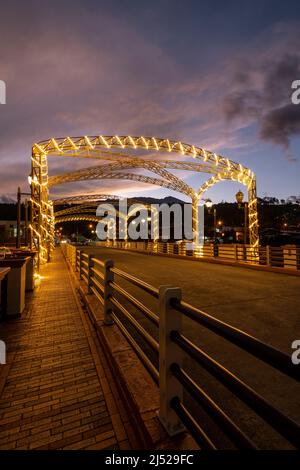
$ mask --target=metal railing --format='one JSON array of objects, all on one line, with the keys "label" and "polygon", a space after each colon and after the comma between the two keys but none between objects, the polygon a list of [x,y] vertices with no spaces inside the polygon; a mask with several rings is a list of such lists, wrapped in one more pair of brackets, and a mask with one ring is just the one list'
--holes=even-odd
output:
[{"label": "metal railing", "polygon": [[[204,351],[183,334],[182,324],[184,316],[207,329],[296,382],[300,382],[300,367],[293,365],[290,356],[246,333],[181,300],[182,291],[178,287],[162,286],[158,289],[130,274],[116,268],[111,260],[102,261],[92,254],[87,254],[71,245],[64,245],[63,250],[66,257],[88,287],[88,292],[93,293],[103,306],[105,325],[117,324],[159,387],[160,399],[159,419],[172,437],[187,428],[201,448],[216,449],[213,437],[209,436],[204,428],[184,401],[183,396],[186,392],[206,413],[238,449],[257,449],[256,445],[253,441],[216,401],[212,398],[190,374],[182,363],[184,355],[205,370],[266,423],[296,448],[300,448],[300,425],[273,405],[251,386]],[[158,340],[137,320],[130,310],[130,305],[139,311],[157,331]],[[138,297],[142,292],[150,296],[157,306],[156,312],[146,306]],[[141,293],[135,296],[120,284],[121,279]],[[141,344],[147,344],[152,353],[149,357]]]},{"label": "metal railing", "polygon": [[195,250],[192,249],[192,244],[185,241],[177,242],[158,242],[148,241],[142,242],[110,240],[112,241],[95,242],[97,246],[103,246],[111,248],[124,249],[164,255],[189,257],[214,259],[224,261],[229,261],[237,263],[271,267],[284,268],[289,271],[294,270],[300,270],[300,247],[295,245],[286,245],[277,247],[269,246],[261,246],[254,250],[250,245],[236,244],[206,244]]}]

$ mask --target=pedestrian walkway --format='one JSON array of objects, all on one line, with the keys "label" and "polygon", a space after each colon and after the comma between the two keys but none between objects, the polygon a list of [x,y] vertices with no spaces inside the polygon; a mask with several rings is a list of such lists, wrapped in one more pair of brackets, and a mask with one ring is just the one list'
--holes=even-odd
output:
[{"label": "pedestrian walkway", "polygon": [[43,268],[41,284],[29,298],[21,319],[0,324],[0,338],[6,342],[8,354],[6,366],[0,365],[0,449],[130,449],[138,446],[127,415],[122,405],[101,349],[79,303],[70,279],[68,270],[60,250],[56,250],[53,261]]}]

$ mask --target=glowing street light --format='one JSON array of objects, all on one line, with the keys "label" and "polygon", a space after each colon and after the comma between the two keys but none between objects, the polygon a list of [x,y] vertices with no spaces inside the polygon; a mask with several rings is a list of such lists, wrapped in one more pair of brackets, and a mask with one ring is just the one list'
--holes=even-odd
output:
[{"label": "glowing street light", "polygon": [[244,197],[244,193],[240,190],[236,193],[236,200],[237,202],[239,207],[241,207],[241,205],[243,202]]},{"label": "glowing street light", "polygon": [[206,207],[209,209],[211,209],[213,204],[211,200],[209,199],[208,198],[205,202]]}]

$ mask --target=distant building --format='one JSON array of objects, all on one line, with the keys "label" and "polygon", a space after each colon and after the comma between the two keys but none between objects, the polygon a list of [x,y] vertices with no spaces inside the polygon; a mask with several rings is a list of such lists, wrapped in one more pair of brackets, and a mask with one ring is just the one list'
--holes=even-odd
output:
[{"label": "distant building", "polygon": [[[6,243],[4,242],[14,241],[17,235],[17,221],[15,220],[0,220],[0,243]],[[24,230],[24,223],[21,223],[21,237],[23,236]]]}]

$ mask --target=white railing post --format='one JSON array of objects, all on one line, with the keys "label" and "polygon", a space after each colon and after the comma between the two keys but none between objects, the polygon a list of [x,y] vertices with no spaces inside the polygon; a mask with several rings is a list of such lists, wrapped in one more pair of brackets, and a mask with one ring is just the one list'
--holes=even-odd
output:
[{"label": "white railing post", "polygon": [[113,289],[111,285],[110,286],[110,282],[113,282],[114,278],[114,274],[111,270],[112,267],[113,269],[114,264],[112,260],[106,260],[104,263],[104,291],[103,295],[104,303],[104,324],[107,325],[112,325],[114,322],[112,316],[112,311],[113,311],[111,299],[110,298],[113,293]]},{"label": "white railing post", "polygon": [[170,369],[171,364],[175,363],[182,367],[182,352],[178,346],[171,340],[170,335],[171,331],[181,331],[182,315],[171,307],[170,303],[172,299],[176,299],[181,300],[181,288],[166,286],[161,286],[159,290],[159,380],[160,402],[159,418],[169,435],[173,436],[186,430],[175,412],[170,405],[172,398],[177,397],[182,401],[183,397],[183,388],[173,375]]},{"label": "white railing post", "polygon": [[87,288],[88,286],[87,292],[88,294],[92,294],[91,286],[92,284],[92,271],[91,269],[94,265],[92,258],[94,257],[94,254],[89,254],[88,257],[88,277]]}]

